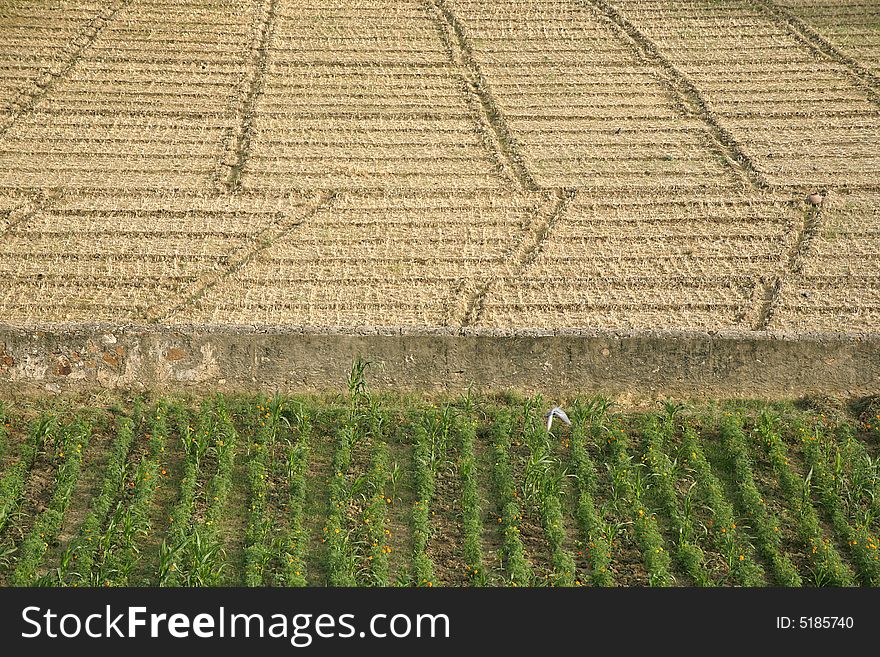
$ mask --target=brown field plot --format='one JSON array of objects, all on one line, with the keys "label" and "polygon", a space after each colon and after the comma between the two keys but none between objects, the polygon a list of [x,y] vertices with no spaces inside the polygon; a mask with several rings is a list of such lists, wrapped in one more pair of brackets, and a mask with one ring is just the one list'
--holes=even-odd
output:
[{"label": "brown field plot", "polygon": [[[815,0],[112,0],[86,2],[13,0],[0,6],[0,322],[19,326],[91,322],[132,324],[327,327],[658,329],[877,334],[880,325],[880,2]],[[819,206],[805,201],[812,192],[824,196]]]}]

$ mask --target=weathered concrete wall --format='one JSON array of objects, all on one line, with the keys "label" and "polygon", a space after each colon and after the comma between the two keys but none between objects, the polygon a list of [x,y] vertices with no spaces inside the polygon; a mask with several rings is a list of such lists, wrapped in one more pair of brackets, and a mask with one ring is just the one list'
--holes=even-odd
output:
[{"label": "weathered concrete wall", "polygon": [[880,393],[880,336],[815,335],[795,337],[762,333],[709,334],[676,332],[472,331],[373,329],[368,331],[265,329],[242,327],[182,327],[68,325],[26,328],[0,325],[0,395],[93,391],[103,389],[142,391],[343,390],[352,361],[359,356],[374,363],[368,373],[371,387],[418,391],[458,392],[472,384],[479,389],[546,393],[591,392],[647,398],[668,396],[691,397],[756,397],[783,398],[815,393],[848,397]]}]

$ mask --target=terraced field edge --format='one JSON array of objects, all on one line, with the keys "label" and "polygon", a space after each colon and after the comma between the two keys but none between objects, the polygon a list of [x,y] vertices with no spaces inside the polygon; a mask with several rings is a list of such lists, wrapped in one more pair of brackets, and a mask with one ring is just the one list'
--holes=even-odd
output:
[{"label": "terraced field edge", "polygon": [[120,389],[134,391],[245,391],[257,388],[273,390],[330,390],[343,388],[351,363],[359,357],[372,363],[377,388],[392,390],[460,392],[474,386],[484,389],[557,394],[576,390],[637,398],[684,397],[760,397],[776,399],[812,394],[846,397],[876,394],[880,373],[880,335],[817,333],[808,335],[750,331],[737,332],[524,330],[374,327],[360,328],[300,328],[225,326],[125,326],[111,325],[11,326],[0,326],[0,394],[32,394]]}]

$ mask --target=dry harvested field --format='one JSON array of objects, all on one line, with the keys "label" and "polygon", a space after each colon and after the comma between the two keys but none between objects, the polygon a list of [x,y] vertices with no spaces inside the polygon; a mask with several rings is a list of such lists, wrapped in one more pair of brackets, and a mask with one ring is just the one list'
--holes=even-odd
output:
[{"label": "dry harvested field", "polygon": [[[179,325],[714,330],[754,332],[878,334],[880,316],[880,2],[815,0],[150,0],[67,1],[9,0],[0,5],[0,320],[16,326],[78,322]],[[819,206],[805,201],[810,192],[823,195]]]}]

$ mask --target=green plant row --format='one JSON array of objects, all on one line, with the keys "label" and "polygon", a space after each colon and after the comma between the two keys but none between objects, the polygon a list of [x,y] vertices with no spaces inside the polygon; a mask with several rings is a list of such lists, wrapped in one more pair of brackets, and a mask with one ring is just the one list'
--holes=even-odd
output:
[{"label": "green plant row", "polygon": [[695,474],[698,493],[707,507],[711,510],[713,523],[709,530],[709,536],[714,546],[726,558],[728,567],[735,580],[743,586],[754,587],[767,585],[763,567],[755,560],[753,548],[742,532],[738,530],[733,507],[724,494],[722,484],[714,473],[704,453],[698,437],[692,427],[687,427],[684,432],[682,443],[683,459]]},{"label": "green plant row", "polygon": [[285,465],[287,485],[287,507],[288,527],[286,537],[282,545],[283,551],[283,577],[279,583],[291,587],[303,587],[307,585],[306,556],[308,552],[308,536],[304,523],[304,513],[306,498],[306,478],[308,469],[310,448],[311,422],[307,410],[301,407],[293,412],[293,429],[296,439],[289,442],[286,453]]},{"label": "green plant row", "polygon": [[834,471],[829,467],[825,450],[829,447],[817,430],[815,433],[804,433],[802,437],[803,448],[807,463],[811,469],[818,497],[829,516],[834,530],[839,539],[847,544],[852,559],[864,584],[871,586],[880,586],[880,557],[877,538],[864,525],[853,527],[848,521],[838,490],[837,478]]},{"label": "green plant row", "polygon": [[476,435],[476,427],[470,417],[461,417],[459,425],[460,455],[458,467],[462,486],[461,495],[463,534],[464,536],[462,550],[469,580],[476,586],[486,586],[487,576],[483,565],[482,540],[483,523],[474,443]]},{"label": "green plant row", "polygon": [[29,473],[33,467],[41,448],[49,441],[53,439],[58,430],[57,418],[50,415],[43,415],[31,428],[27,442],[22,447],[17,461],[8,470],[0,481],[0,532],[6,527],[10,517],[19,507],[27,478]]},{"label": "green plant row", "polygon": [[327,545],[327,557],[328,579],[331,586],[357,586],[356,563],[351,549],[347,513],[351,500],[349,473],[352,457],[352,448],[358,436],[358,430],[353,424],[347,423],[337,432],[336,447],[333,458],[329,489],[330,510],[323,538]]},{"label": "green plant row", "polygon": [[796,567],[783,549],[781,535],[781,521],[768,508],[755,482],[754,471],[746,439],[743,433],[741,418],[730,414],[721,419],[721,434],[737,485],[736,492],[746,513],[757,540],[757,549],[766,562],[770,564],[776,583],[781,586],[799,587],[804,585]]},{"label": "green plant row", "polygon": [[150,508],[162,481],[163,473],[168,474],[163,465],[168,437],[167,419],[169,411],[167,403],[160,402],[148,419],[149,434],[147,438],[146,452],[139,461],[131,485],[130,496],[120,516],[115,513],[111,525],[106,531],[102,549],[98,559],[97,581],[116,586],[129,586],[132,573],[140,558],[139,540],[149,534],[151,527]]},{"label": "green plant row", "polygon": [[571,459],[577,484],[577,497],[576,516],[582,543],[590,566],[591,580],[595,586],[610,587],[615,585],[611,567],[612,544],[605,528],[604,520],[594,502],[598,488],[598,477],[596,469],[587,449],[587,438],[592,436],[593,422],[596,409],[591,405],[584,413],[577,404],[570,440]]},{"label": "green plant row", "polygon": [[361,516],[366,536],[366,563],[367,584],[373,586],[388,586],[390,580],[389,557],[391,551],[386,526],[387,507],[390,502],[385,490],[388,479],[389,456],[387,443],[380,440],[375,442],[372,450],[370,466],[366,482],[366,496],[367,504]]},{"label": "green plant row", "polygon": [[566,535],[561,497],[561,483],[566,474],[560,459],[554,454],[550,441],[550,435],[543,426],[529,420],[534,416],[534,408],[528,404],[524,415],[525,421],[524,435],[530,451],[526,466],[524,489],[524,497],[536,506],[540,516],[543,530],[551,549],[551,559],[553,568],[549,583],[553,586],[575,586],[577,582],[576,564],[571,554],[564,545]]},{"label": "green plant row", "polygon": [[770,418],[765,415],[758,424],[757,433],[760,443],[769,459],[773,470],[795,518],[798,533],[814,566],[814,583],[818,586],[854,586],[855,580],[852,571],[842,560],[836,549],[823,535],[818,516],[811,502],[812,472],[802,481],[793,471],[788,460],[788,451],[782,439],[776,431]]},{"label": "green plant row", "polygon": [[682,568],[698,586],[711,586],[715,584],[705,566],[703,550],[695,543],[696,531],[693,514],[692,485],[684,495],[684,501],[680,500],[675,484],[679,476],[677,464],[672,461],[663,449],[670,442],[665,423],[660,423],[656,417],[652,415],[644,427],[645,453],[644,459],[650,469],[656,496],[671,522],[671,526],[676,536],[675,556]]},{"label": "green plant row", "polygon": [[202,466],[211,444],[211,402],[203,401],[194,428],[188,413],[182,409],[175,409],[180,436],[185,454],[182,466],[182,476],[180,481],[178,498],[169,516],[169,529],[159,551],[158,584],[162,586],[180,586],[184,583],[183,561],[188,543],[193,539],[192,520]]},{"label": "green plant row", "polygon": [[502,410],[496,416],[490,428],[490,438],[492,445],[494,460],[494,481],[500,506],[500,519],[503,534],[501,550],[502,562],[508,582],[513,586],[532,586],[534,579],[533,569],[526,556],[520,533],[519,524],[522,520],[522,510],[517,498],[517,494],[510,457],[510,435],[512,428],[512,419],[508,411]]},{"label": "green plant row", "polygon": [[247,465],[247,474],[249,486],[248,523],[246,531],[244,554],[244,585],[254,587],[265,585],[267,571],[279,540],[272,538],[275,524],[268,508],[268,500],[270,492],[270,475],[276,441],[284,429],[282,424],[288,421],[284,415],[285,401],[277,394],[273,398],[258,402],[256,409],[257,416],[253,424],[254,428],[248,446],[249,459]]},{"label": "green plant row", "polygon": [[[61,581],[66,581],[69,574],[73,576],[75,582],[82,584],[90,582],[95,554],[105,535],[103,531],[105,523],[115,502],[117,502],[123,490],[127,476],[128,455],[134,442],[135,433],[134,429],[135,423],[131,418],[124,417],[117,420],[117,434],[109,449],[110,453],[97,496],[91,504],[90,512],[81,526],[77,537],[71,547],[73,553],[63,560],[60,570]],[[77,566],[71,574],[66,571],[71,562],[71,555]]]},{"label": "green plant row", "polygon": [[671,559],[654,515],[646,505],[645,495],[647,483],[640,464],[633,465],[628,449],[628,439],[622,427],[611,417],[605,426],[603,434],[606,452],[609,456],[609,468],[612,484],[618,500],[624,506],[633,526],[636,539],[641,550],[651,586],[670,586],[674,581],[670,570]]},{"label": "green plant row", "polygon": [[863,442],[854,438],[847,430],[842,444],[825,443],[829,465],[833,470],[835,492],[839,495],[844,506],[844,511],[852,523],[875,533],[880,533],[880,458],[872,458]]},{"label": "green plant row", "polygon": [[39,568],[50,544],[60,530],[75,487],[80,476],[83,454],[89,443],[92,427],[85,421],[79,420],[66,427],[61,431],[53,459],[57,465],[54,491],[46,509],[38,515],[30,532],[21,545],[15,569],[11,577],[11,583],[15,586],[26,586],[34,583]]},{"label": "green plant row", "polygon": [[430,421],[426,418],[415,426],[413,450],[415,499],[412,511],[413,552],[412,557],[412,584],[418,586],[434,586],[434,566],[427,552],[427,548],[432,532],[430,516],[430,507],[434,492],[435,481],[432,450],[435,437],[431,432]]},{"label": "green plant row", "polygon": [[219,529],[226,509],[228,497],[231,490],[238,435],[222,398],[218,398],[215,404],[215,423],[213,428],[211,449],[218,465],[207,487],[207,507],[202,522],[194,524],[193,539],[189,545],[189,555],[188,586],[217,586],[221,584],[225,563],[225,553]]}]

